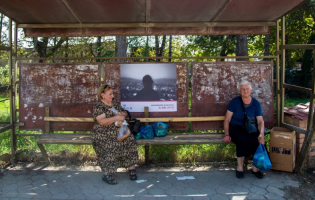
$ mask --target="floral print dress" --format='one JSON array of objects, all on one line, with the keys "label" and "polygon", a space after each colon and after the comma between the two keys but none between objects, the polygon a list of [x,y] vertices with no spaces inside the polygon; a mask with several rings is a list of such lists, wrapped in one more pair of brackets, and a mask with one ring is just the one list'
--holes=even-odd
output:
[{"label": "floral print dress", "polygon": [[[93,111],[93,118],[95,122],[92,132],[92,141],[93,147],[97,155],[99,164],[104,175],[111,175],[117,172],[117,168],[122,167],[126,168],[137,164],[139,160],[136,142],[132,134],[124,140],[119,142],[117,141],[117,137],[120,128],[114,125],[114,123],[107,126],[101,126],[96,119],[96,117],[104,113],[106,118],[115,116],[113,112],[111,111],[111,107],[99,100],[99,101],[94,104]],[[115,101],[113,101],[113,106],[118,112],[123,111],[122,107]]]}]

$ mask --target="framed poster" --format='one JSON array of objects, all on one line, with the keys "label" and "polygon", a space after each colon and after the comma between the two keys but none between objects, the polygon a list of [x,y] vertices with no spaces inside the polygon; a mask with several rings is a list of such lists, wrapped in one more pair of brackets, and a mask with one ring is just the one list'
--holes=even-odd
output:
[{"label": "framed poster", "polygon": [[176,63],[157,63],[151,64],[145,63],[143,64],[120,64],[120,91],[121,103],[122,107],[130,112],[143,112],[144,107],[149,107],[150,112],[177,112],[177,82]]}]

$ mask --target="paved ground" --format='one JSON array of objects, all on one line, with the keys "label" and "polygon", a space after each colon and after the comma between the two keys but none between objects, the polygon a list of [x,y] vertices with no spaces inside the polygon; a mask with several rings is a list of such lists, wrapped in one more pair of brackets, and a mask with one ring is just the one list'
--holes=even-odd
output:
[{"label": "paved ground", "polygon": [[[283,199],[284,193],[283,188],[286,186],[299,187],[299,183],[294,175],[290,173],[271,171],[266,171],[264,179],[258,179],[250,173],[245,173],[245,179],[236,179],[234,169],[223,166],[219,168],[204,167],[192,168],[170,167],[171,168],[143,167],[137,169],[138,175],[138,179],[146,180],[146,182],[138,183],[130,181],[127,174],[124,169],[120,169],[116,176],[117,185],[109,185],[101,180],[101,173],[98,167],[48,167],[44,165],[38,166],[28,164],[6,169],[2,178],[0,178],[0,200],[7,200],[30,199],[113,199],[151,199],[183,200],[190,199],[206,200],[213,199],[276,199],[278,200]],[[195,180],[177,180],[177,177],[194,176]]]}]

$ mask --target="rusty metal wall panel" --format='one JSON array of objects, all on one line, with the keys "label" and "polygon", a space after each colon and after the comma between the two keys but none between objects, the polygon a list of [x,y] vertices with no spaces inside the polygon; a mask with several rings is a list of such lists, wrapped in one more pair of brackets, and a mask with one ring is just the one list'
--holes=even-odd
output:
[{"label": "rusty metal wall panel", "polygon": [[105,75],[105,83],[113,87],[114,94],[114,98],[118,101],[120,102],[120,63],[105,63],[107,64],[103,64]]},{"label": "rusty metal wall panel", "polygon": [[252,34],[256,35],[263,34],[270,34],[270,27],[264,26],[260,27],[212,27],[211,26],[209,35],[236,35],[247,34],[245,35]]},{"label": "rusty metal wall panel", "polygon": [[73,37],[79,37],[116,36],[130,36],[163,35],[221,35],[225,34],[227,35],[250,34],[269,34],[269,27],[229,27],[193,28],[138,28],[68,28],[70,29],[62,28],[33,28],[35,29],[25,28],[24,31],[26,37],[66,37],[64,36]]},{"label": "rusty metal wall panel", "polygon": [[[187,82],[188,74],[188,63],[176,63],[177,71],[177,112],[150,112],[149,115],[151,117],[188,117],[188,80]],[[105,78],[105,82],[110,85],[114,87],[114,94],[117,100],[120,101],[120,63],[104,63]],[[182,122],[180,123],[169,123],[170,125],[169,130],[188,130],[188,122]],[[131,112],[132,118],[144,117],[144,112]],[[149,63],[152,64],[152,62]],[[132,63],[127,63],[130,64]],[[145,63],[140,63],[143,64]]]},{"label": "rusty metal wall panel", "polygon": [[[92,117],[93,105],[97,100],[97,89],[100,85],[100,64],[95,63],[91,64],[87,63],[81,64],[37,64],[39,63],[30,64],[20,63],[19,66],[20,70],[19,111],[19,121],[25,123],[25,126],[20,127],[20,130],[45,130],[45,124],[44,120],[45,114],[45,107],[50,107],[50,116],[59,117]],[[73,130],[77,131],[82,130],[91,130],[94,123],[63,123],[51,122],[51,130]]]},{"label": "rusty metal wall panel", "polygon": [[[192,91],[191,114],[193,116],[224,116],[228,105],[231,99],[239,95],[239,91],[236,88],[241,79],[246,79],[251,82],[252,88],[252,96],[260,102],[262,109],[264,121],[266,126],[273,126],[273,109],[274,111],[273,102],[274,97],[273,94],[273,62],[192,62]],[[192,122],[192,130],[223,130],[223,122]]]},{"label": "rusty metal wall panel", "polygon": [[31,29],[29,28],[25,28],[24,31],[26,37],[77,37],[108,36],[135,36],[146,35],[145,31],[147,31],[143,28],[68,28],[70,29],[64,28],[35,28]]}]

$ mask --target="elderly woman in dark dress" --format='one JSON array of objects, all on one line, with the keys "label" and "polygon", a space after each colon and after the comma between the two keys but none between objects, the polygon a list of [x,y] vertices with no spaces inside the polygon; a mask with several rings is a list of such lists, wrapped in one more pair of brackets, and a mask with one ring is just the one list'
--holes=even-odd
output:
[{"label": "elderly woman in dark dress", "polygon": [[[113,99],[114,96],[112,87],[104,83],[98,90],[98,101],[94,104],[93,111],[93,117],[95,124],[93,128],[92,135],[93,147],[97,155],[99,164],[103,173],[102,180],[110,184],[117,184],[117,181],[112,177],[116,172],[118,167],[124,167],[129,169],[129,175],[131,180],[136,180],[137,178],[135,166],[138,162],[138,153],[136,143],[134,138],[132,134],[122,141],[117,142],[117,137],[120,128],[115,125],[115,122],[124,120],[127,114],[122,108],[118,102]],[[111,109],[113,107],[119,112],[115,115]]]},{"label": "elderly woman in dark dress", "polygon": [[[236,174],[237,178],[244,178],[243,167],[244,161],[244,157],[254,154],[260,144],[264,144],[264,121],[262,117],[261,105],[256,99],[251,96],[251,92],[252,88],[249,82],[244,79],[238,86],[241,96],[233,98],[230,103],[227,110],[225,117],[224,125],[225,135],[223,140],[226,144],[232,141],[236,146],[237,160],[237,165]],[[256,117],[258,126],[258,132],[256,133],[248,134],[246,130],[243,128],[244,122],[244,117],[242,105],[243,104],[245,109],[248,116]],[[263,178],[263,174],[259,170],[259,169],[253,166],[252,173],[258,178]]]}]

